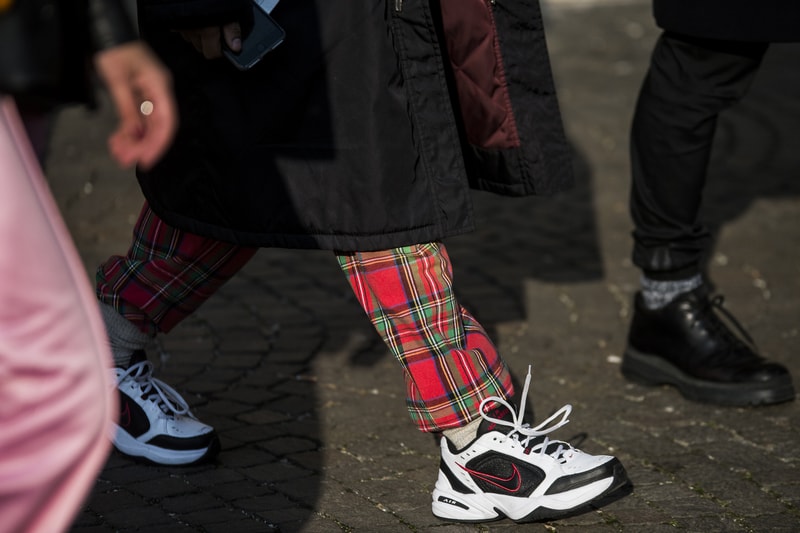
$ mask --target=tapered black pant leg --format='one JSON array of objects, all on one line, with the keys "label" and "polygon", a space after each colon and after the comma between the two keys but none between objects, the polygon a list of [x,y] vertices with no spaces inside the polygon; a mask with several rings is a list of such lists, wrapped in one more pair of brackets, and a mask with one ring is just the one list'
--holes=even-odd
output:
[{"label": "tapered black pant leg", "polygon": [[709,230],[700,221],[699,213],[713,138],[719,113],[741,99],[747,91],[758,69],[768,44],[697,39],[665,32],[658,40],[653,52],[649,70],[641,88],[633,120],[630,143],[632,174],[630,210],[635,227],[633,261],[649,278],[662,280],[687,278],[700,272],[702,259],[710,240]]}]

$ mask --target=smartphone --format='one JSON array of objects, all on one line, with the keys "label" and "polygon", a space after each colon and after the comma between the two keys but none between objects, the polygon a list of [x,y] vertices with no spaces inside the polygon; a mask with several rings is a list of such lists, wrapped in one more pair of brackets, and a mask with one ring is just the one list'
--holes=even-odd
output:
[{"label": "smartphone", "polygon": [[264,55],[282,43],[285,37],[285,31],[274,20],[269,14],[269,8],[276,2],[268,0],[253,0],[252,5],[253,11],[251,20],[242,22],[242,47],[240,52],[236,53],[230,50],[227,46],[223,45],[223,53],[234,66],[243,71],[250,69],[262,59]]}]

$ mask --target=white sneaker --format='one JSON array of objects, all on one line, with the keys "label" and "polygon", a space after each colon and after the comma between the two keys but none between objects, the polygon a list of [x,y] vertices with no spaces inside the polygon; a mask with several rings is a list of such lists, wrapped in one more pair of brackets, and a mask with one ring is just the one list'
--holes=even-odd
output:
[{"label": "white sneaker", "polygon": [[187,465],[213,458],[219,450],[219,440],[212,427],[201,422],[190,412],[188,405],[178,392],[162,381],[152,377],[153,367],[141,351],[135,354],[129,367],[113,369],[120,395],[120,414],[113,438],[114,447],[126,455],[143,458],[158,464],[169,465]]},{"label": "white sneaker", "polygon": [[[509,403],[498,397],[488,397],[481,404],[482,421],[476,439],[462,450],[458,450],[443,436],[441,440],[441,458],[439,474],[433,494],[432,512],[441,519],[462,522],[482,522],[496,520],[506,517],[517,522],[545,521],[574,514],[580,511],[627,484],[628,480],[624,467],[615,457],[604,455],[593,456],[574,448],[566,442],[550,440],[546,435],[568,423],[571,406],[567,404],[538,426],[532,428],[518,417]],[[521,397],[520,414],[524,412],[530,377],[530,367]],[[497,404],[488,414],[484,409],[490,401]]]}]

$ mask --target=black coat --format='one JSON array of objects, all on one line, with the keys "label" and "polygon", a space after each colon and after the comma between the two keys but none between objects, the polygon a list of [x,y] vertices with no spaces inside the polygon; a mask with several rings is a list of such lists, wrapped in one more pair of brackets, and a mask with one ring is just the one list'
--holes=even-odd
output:
[{"label": "black coat", "polygon": [[[139,175],[143,192],[154,211],[170,224],[195,233],[245,245],[333,249],[345,251],[383,249],[437,240],[473,229],[470,186],[509,195],[550,194],[571,183],[571,164],[556,100],[537,0],[500,1],[493,8],[484,0],[445,0],[440,2],[387,0],[283,0],[272,14],[286,30],[286,41],[249,72],[238,72],[224,59],[208,62],[169,28],[190,26],[216,6],[238,9],[238,2],[146,0],[139,11],[143,33],[174,72],[182,123],[175,145],[155,169]],[[231,18],[220,11],[217,18]]]},{"label": "black coat", "polygon": [[800,40],[800,0],[653,0],[653,9],[657,24],[663,29],[695,37],[739,41],[774,42],[787,42]]},{"label": "black coat", "polygon": [[51,0],[16,0],[5,10],[0,10],[0,92],[15,95],[18,105],[24,108],[48,108],[62,103],[87,102],[92,98],[90,71],[91,55],[98,50],[103,50],[136,39],[136,33],[120,0],[74,0],[70,2]]}]

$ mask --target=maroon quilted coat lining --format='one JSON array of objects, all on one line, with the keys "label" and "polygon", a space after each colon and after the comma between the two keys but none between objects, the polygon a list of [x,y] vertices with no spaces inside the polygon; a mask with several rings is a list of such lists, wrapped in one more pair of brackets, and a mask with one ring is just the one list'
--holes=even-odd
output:
[{"label": "maroon quilted coat lining", "polygon": [[520,140],[511,106],[500,50],[491,9],[486,0],[441,0],[441,6],[444,30],[460,103],[461,112],[467,137],[470,144],[487,149],[503,149],[519,147]]}]

